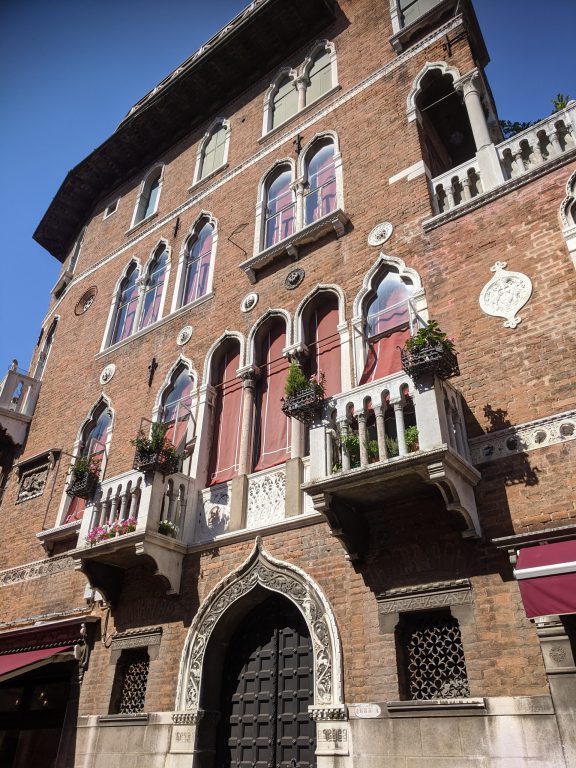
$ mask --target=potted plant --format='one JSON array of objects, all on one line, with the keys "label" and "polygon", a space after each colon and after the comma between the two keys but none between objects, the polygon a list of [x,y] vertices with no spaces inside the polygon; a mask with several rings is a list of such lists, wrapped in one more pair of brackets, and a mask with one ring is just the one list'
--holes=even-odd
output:
[{"label": "potted plant", "polygon": [[342,438],[342,444],[350,460],[350,468],[356,468],[360,466],[360,442],[358,433],[354,431],[351,431]]},{"label": "potted plant", "polygon": [[415,452],[419,450],[419,432],[417,426],[410,426],[405,429],[405,441],[409,452]]},{"label": "potted plant", "polygon": [[158,533],[175,538],[178,532],[178,528],[173,522],[165,520],[160,520],[158,527]]},{"label": "potted plant", "polygon": [[72,468],[72,472],[70,481],[66,490],[67,495],[71,497],[78,497],[87,500],[92,499],[97,487],[99,480],[99,469],[98,465],[93,458],[89,457],[78,457],[75,462]]},{"label": "potted plant", "polygon": [[425,327],[419,329],[417,333],[406,341],[404,346],[401,350],[401,362],[403,370],[416,380],[430,374],[446,379],[459,374],[458,362],[454,349],[454,343],[438,326],[436,321],[431,320]]},{"label": "potted plant", "polygon": [[133,517],[129,517],[124,520],[101,526],[97,526],[91,530],[86,537],[86,541],[91,545],[99,543],[102,541],[124,535],[124,534],[134,532],[136,529],[137,520]]},{"label": "potted plant", "polygon": [[282,399],[282,410],[286,415],[294,418],[306,424],[312,423],[324,400],[325,388],[325,376],[321,371],[319,376],[313,375],[308,379],[297,362],[291,361],[289,368],[285,388],[286,397]]},{"label": "potted plant", "polygon": [[181,458],[172,444],[166,437],[167,426],[159,421],[152,424],[149,438],[141,429],[137,436],[130,442],[136,447],[133,468],[145,472],[152,472],[159,471],[165,476],[179,471]]}]

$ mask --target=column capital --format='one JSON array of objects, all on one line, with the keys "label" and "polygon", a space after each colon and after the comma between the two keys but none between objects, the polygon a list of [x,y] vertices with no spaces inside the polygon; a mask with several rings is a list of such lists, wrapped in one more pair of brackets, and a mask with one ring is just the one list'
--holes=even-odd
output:
[{"label": "column capital", "polygon": [[243,384],[243,388],[248,389],[254,389],[256,382],[260,375],[260,370],[257,366],[249,365],[237,370],[237,376],[242,380]]},{"label": "column capital", "polygon": [[464,97],[473,92],[480,94],[482,82],[479,71],[477,68],[465,74],[458,80],[454,82],[454,89],[462,93]]},{"label": "column capital", "polygon": [[310,83],[309,75],[303,74],[298,76],[295,81],[297,89],[300,90],[307,88]]}]

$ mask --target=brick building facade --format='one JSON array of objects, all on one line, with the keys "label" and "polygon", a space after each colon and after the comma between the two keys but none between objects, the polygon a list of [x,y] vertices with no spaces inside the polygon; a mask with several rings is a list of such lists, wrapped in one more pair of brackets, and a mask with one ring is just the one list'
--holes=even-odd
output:
[{"label": "brick building facade", "polygon": [[[470,2],[341,0],[257,0],[131,109],[114,134],[67,176],[34,235],[63,264],[29,373],[9,370],[0,393],[1,450],[0,625],[0,752],[2,765],[115,766],[342,765],[369,766],[576,766],[575,714],[576,406],[574,395],[576,259],[576,103],[505,141],[484,70],[489,58]],[[299,372],[314,383],[285,394],[285,381]],[[437,339],[434,322],[454,340]]]}]

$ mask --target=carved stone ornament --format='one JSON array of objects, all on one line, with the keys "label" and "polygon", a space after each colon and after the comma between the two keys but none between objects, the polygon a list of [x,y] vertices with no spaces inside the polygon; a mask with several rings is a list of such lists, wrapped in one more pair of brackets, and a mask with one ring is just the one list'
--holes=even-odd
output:
[{"label": "carved stone ornament", "polygon": [[223,615],[232,605],[258,586],[283,595],[296,605],[303,615],[309,630],[313,648],[314,662],[314,707],[324,711],[339,710],[343,707],[341,648],[335,620],[331,608],[315,583],[304,571],[294,565],[274,559],[263,548],[261,540],[258,536],[254,549],[244,564],[218,584],[200,607],[190,629],[184,648],[180,670],[177,699],[177,710],[197,713],[200,702],[200,693],[205,653],[213,631]]},{"label": "carved stone ornament", "polygon": [[32,499],[42,495],[46,484],[50,467],[47,463],[29,470],[22,473],[21,480],[18,492],[16,503],[21,503]]},{"label": "carved stone ornament", "polygon": [[393,231],[393,225],[389,222],[382,222],[374,227],[368,235],[368,244],[371,246],[380,246],[390,239]]},{"label": "carved stone ornament", "polygon": [[104,368],[101,373],[100,378],[100,384],[103,385],[107,384],[113,377],[115,373],[116,369],[116,365],[112,363]]},{"label": "carved stone ornament", "polygon": [[258,302],[259,298],[258,293],[253,292],[246,295],[241,302],[240,308],[243,313],[247,313],[254,309]]},{"label": "carved stone ornament", "polygon": [[47,576],[51,576],[66,571],[70,571],[75,569],[75,562],[71,556],[63,555],[32,562],[23,565],[0,571],[0,587],[3,587]]},{"label": "carved stone ornament", "polygon": [[479,301],[481,309],[488,315],[505,318],[504,327],[514,329],[523,319],[516,314],[527,303],[532,293],[532,283],[529,277],[523,273],[506,271],[507,262],[498,261],[490,269],[495,273],[491,280],[485,285],[480,294]]},{"label": "carved stone ornament", "polygon": [[289,272],[285,279],[285,288],[288,290],[293,290],[299,286],[303,282],[305,275],[305,271],[301,268],[295,268]]},{"label": "carved stone ornament", "polygon": [[193,330],[191,326],[187,325],[180,330],[177,336],[176,341],[177,346],[184,346],[190,339],[192,335]]},{"label": "carved stone ornament", "polygon": [[74,310],[76,315],[79,316],[88,311],[88,310],[92,305],[96,297],[97,293],[97,286],[92,286],[84,293],[77,303]]}]

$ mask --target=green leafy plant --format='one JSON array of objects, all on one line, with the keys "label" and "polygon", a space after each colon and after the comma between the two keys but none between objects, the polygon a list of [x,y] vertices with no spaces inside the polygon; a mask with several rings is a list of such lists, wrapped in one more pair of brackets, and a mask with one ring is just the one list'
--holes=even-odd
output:
[{"label": "green leafy plant", "polygon": [[505,139],[509,139],[534,125],[541,120],[527,121],[520,121],[500,120],[499,122]]},{"label": "green leafy plant", "polygon": [[368,457],[368,461],[371,463],[379,460],[379,454],[378,441],[373,439],[366,439],[366,446]]},{"label": "green leafy plant", "polygon": [[161,422],[154,422],[151,427],[150,435],[148,438],[145,432],[141,429],[135,439],[131,440],[131,444],[135,446],[137,450],[146,453],[154,453],[167,448],[170,444],[165,438],[167,430],[167,425]]},{"label": "green leafy plant", "polygon": [[310,384],[308,379],[297,362],[292,361],[289,366],[288,373],[285,385],[285,393],[287,397],[294,396],[309,388]]},{"label": "green leafy plant", "polygon": [[399,451],[398,442],[396,439],[386,435],[385,438],[386,449],[388,457],[394,457],[399,455]]},{"label": "green leafy plant", "polygon": [[357,432],[350,432],[342,438],[342,444],[350,459],[351,469],[360,466],[360,440]]},{"label": "green leafy plant", "polygon": [[98,466],[93,457],[88,456],[86,457],[78,457],[75,462],[72,468],[72,472],[74,480],[80,480],[89,474],[98,474]]},{"label": "green leafy plant", "polygon": [[158,528],[158,532],[161,534],[173,537],[177,536],[178,530],[177,526],[173,522],[164,520],[159,522]]},{"label": "green leafy plant", "polygon": [[565,109],[569,102],[571,98],[566,94],[558,93],[555,98],[552,99],[552,103],[554,107],[554,111],[552,112],[557,112]]},{"label": "green leafy plant", "polygon": [[417,426],[410,426],[405,429],[405,440],[408,450],[412,452],[418,449],[419,432]]},{"label": "green leafy plant", "polygon": [[415,335],[407,339],[405,343],[405,348],[411,352],[415,352],[429,346],[436,346],[440,344],[443,348],[451,352],[454,351],[454,342],[439,327],[436,321],[431,320],[427,325],[419,329]]}]

